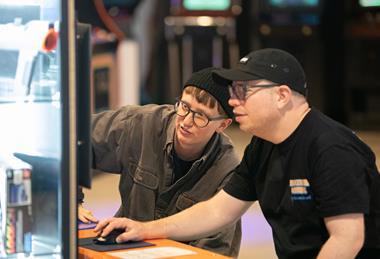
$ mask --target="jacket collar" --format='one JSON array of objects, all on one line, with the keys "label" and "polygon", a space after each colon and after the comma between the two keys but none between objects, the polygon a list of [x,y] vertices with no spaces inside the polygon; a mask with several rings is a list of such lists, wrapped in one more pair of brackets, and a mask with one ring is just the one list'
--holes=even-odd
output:
[{"label": "jacket collar", "polygon": [[[215,160],[211,158],[213,158],[217,155],[219,150],[217,150],[220,145],[221,138],[219,133],[215,133],[206,145],[202,155],[199,159],[196,160],[200,162],[199,166],[203,165],[205,160],[206,161],[212,161]],[[167,137],[166,142],[164,148],[164,150],[169,158],[170,158],[171,162],[173,162],[173,157],[172,152],[174,147],[175,129],[175,125],[176,115],[174,115],[170,120],[169,125],[167,129]]]}]

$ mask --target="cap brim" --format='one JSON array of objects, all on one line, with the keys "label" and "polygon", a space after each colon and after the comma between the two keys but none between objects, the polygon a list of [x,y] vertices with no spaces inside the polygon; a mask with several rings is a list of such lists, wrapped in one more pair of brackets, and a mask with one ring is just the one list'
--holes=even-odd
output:
[{"label": "cap brim", "polygon": [[235,69],[221,69],[217,71],[212,72],[215,80],[223,82],[225,84],[229,84],[233,81],[246,81],[262,79],[261,77],[239,70]]}]

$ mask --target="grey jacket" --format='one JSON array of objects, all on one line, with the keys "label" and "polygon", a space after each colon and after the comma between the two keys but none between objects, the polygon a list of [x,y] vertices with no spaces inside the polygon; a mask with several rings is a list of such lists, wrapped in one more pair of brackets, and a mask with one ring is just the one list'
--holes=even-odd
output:
[{"label": "grey jacket", "polygon": [[[239,160],[228,137],[223,134],[215,134],[207,145],[201,158],[194,162],[190,170],[181,178],[174,183],[172,150],[175,131],[175,121],[176,115],[172,105],[147,105],[143,106],[126,106],[116,111],[108,111],[93,116],[92,137],[94,160],[94,168],[109,172],[120,173],[119,191],[122,203],[116,215],[142,221],[147,221],[164,217],[174,214],[191,206],[198,202],[209,199],[221,189],[231,176],[233,169],[239,164]],[[224,255],[237,256],[240,247],[241,235],[241,220],[223,229],[218,234],[198,240],[189,241],[188,244],[210,250]]]}]

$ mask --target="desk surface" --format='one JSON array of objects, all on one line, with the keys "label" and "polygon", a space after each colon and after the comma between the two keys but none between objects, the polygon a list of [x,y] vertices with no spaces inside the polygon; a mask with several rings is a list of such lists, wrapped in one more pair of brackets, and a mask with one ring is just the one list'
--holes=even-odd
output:
[{"label": "desk surface", "polygon": [[[202,249],[187,245],[182,243],[167,239],[156,239],[152,240],[147,240],[147,242],[151,243],[156,245],[154,247],[171,247],[180,248],[196,252],[196,254],[182,256],[178,256],[172,257],[178,259],[183,258],[183,259],[187,258],[206,259],[212,258],[219,259],[226,259],[230,257],[223,256],[203,249]],[[126,250],[111,251],[105,252],[99,252],[81,247],[79,247],[78,252],[79,256],[78,257],[83,259],[100,258],[104,259],[119,258],[111,255],[108,253],[127,251],[132,251],[148,249],[153,247],[135,248]],[[80,238],[92,237],[95,236],[94,232],[91,230],[80,230],[78,236]],[[170,258],[169,256],[164,258]]]}]

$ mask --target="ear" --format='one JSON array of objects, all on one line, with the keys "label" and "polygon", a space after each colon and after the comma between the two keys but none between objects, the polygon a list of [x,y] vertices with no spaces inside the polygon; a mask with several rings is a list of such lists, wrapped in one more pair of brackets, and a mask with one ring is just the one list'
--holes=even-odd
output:
[{"label": "ear", "polygon": [[278,87],[277,92],[277,97],[276,95],[277,100],[277,104],[279,108],[283,108],[284,107],[288,104],[291,99],[292,95],[292,90],[286,85],[282,85]]},{"label": "ear", "polygon": [[222,132],[230,125],[231,125],[232,121],[232,119],[230,118],[226,119],[224,119],[220,124],[218,128],[216,130],[217,133],[221,133]]}]

